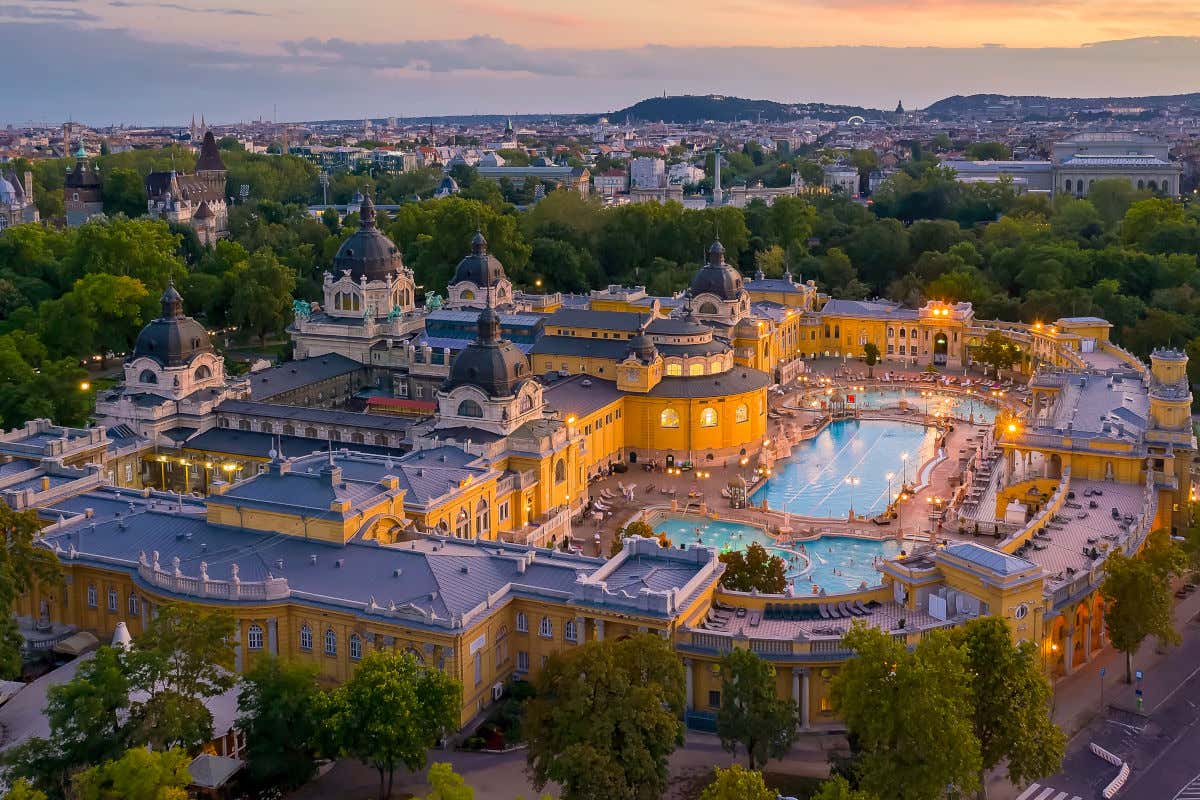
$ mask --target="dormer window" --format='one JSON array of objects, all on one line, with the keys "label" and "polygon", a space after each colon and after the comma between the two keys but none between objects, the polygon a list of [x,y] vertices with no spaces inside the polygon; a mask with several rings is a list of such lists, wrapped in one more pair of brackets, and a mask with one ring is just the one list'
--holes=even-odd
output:
[{"label": "dormer window", "polygon": [[140,383],[153,384],[158,384],[158,379],[157,375],[152,369],[145,369],[140,374],[138,379]]}]

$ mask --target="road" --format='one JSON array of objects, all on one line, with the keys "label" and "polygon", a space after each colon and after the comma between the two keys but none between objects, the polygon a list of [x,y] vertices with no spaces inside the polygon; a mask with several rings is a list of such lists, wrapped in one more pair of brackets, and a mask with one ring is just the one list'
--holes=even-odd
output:
[{"label": "road", "polygon": [[1132,765],[1131,777],[1116,797],[1137,800],[1200,800],[1200,625],[1200,616],[1193,617],[1182,627],[1183,642],[1152,667],[1145,670],[1142,684],[1144,711],[1138,712],[1133,687],[1123,687],[1109,694],[1106,710],[1071,739],[1061,773],[1037,782],[1038,789],[1026,788],[1019,796],[1021,800],[1060,800],[1100,798],[1102,790],[1116,774],[1116,769],[1090,752],[1089,745],[1093,741]]}]

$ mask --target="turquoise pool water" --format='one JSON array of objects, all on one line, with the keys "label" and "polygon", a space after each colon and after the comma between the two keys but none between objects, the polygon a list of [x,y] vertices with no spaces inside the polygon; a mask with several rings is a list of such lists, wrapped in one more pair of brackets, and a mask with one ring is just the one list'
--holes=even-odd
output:
[{"label": "turquoise pool water", "polygon": [[900,545],[893,540],[879,541],[837,536],[827,536],[808,542],[779,546],[759,528],[741,523],[666,515],[655,523],[655,532],[666,533],[674,545],[699,542],[723,552],[732,549],[743,549],[753,542],[759,542],[772,553],[783,558],[788,565],[787,574],[796,595],[813,595],[813,585],[830,593],[858,590],[864,582],[868,587],[879,585],[881,577],[873,564],[877,558],[893,558],[899,553]]},{"label": "turquoise pool water", "polygon": [[836,518],[846,517],[852,506],[858,516],[871,516],[882,512],[890,502],[888,472],[892,473],[891,492],[899,492],[903,474],[910,483],[915,482],[919,468],[934,456],[936,430],[922,425],[890,420],[848,420],[834,421],[819,435],[796,446],[789,458],[776,464],[774,474],[753,493],[752,502],[759,503],[765,498],[772,509],[803,515]]},{"label": "turquoise pool water", "polygon": [[[855,393],[859,408],[868,409],[898,406],[902,397],[907,400],[909,407],[923,413],[933,413],[939,410],[943,415],[966,420],[973,417],[976,422],[990,424],[996,419],[997,407],[979,398],[939,392],[935,389],[912,388],[907,390],[895,389],[871,389]],[[928,395],[923,397],[920,391],[927,391]]]}]

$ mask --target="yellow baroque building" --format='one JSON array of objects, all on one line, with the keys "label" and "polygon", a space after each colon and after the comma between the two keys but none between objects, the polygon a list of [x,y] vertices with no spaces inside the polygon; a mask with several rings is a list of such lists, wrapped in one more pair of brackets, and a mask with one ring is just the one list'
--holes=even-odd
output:
[{"label": "yellow baroque building", "polygon": [[[128,479],[137,438],[33,425],[0,437],[0,491],[11,507],[37,509],[45,525],[43,541],[63,562],[65,587],[22,597],[17,615],[33,649],[80,628],[108,638],[122,620],[136,636],[159,604],[181,601],[229,610],[238,619],[237,666],[242,669],[270,653],[312,661],[330,683],[345,680],[370,649],[405,650],[462,681],[464,726],[497,698],[506,680],[535,674],[549,656],[592,640],[650,630],[670,640],[686,663],[689,724],[711,727],[721,692],[720,658],[734,648],[749,648],[777,666],[779,694],[796,699],[806,729],[836,727],[829,685],[849,655],[841,637],[855,621],[882,628],[911,645],[932,631],[985,614],[1005,617],[1017,638],[1038,642],[1048,671],[1068,674],[1103,645],[1102,604],[1096,590],[1108,552],[1139,549],[1149,530],[1188,523],[1195,443],[1184,353],[1156,351],[1149,368],[1108,341],[1109,323],[1089,316],[1028,325],[975,319],[970,304],[931,302],[915,310],[880,301],[831,300],[792,278],[744,280],[715,241],[685,295],[651,298],[643,290],[608,287],[580,303],[542,302],[544,313],[520,320],[537,333],[520,345],[502,335],[496,299],[517,300],[501,268],[478,235],[450,290],[456,307],[471,310],[474,338],[437,363],[425,358],[423,377],[437,376],[429,417],[376,435],[389,442],[402,433],[406,451],[329,441],[289,459],[277,452],[243,459],[247,469],[207,476],[204,499],[159,492]],[[880,584],[857,592],[811,596],[741,594],[720,588],[721,565],[714,549],[632,540],[610,561],[558,551],[596,476],[621,462],[733,463],[765,446],[769,386],[795,377],[811,357],[859,358],[870,343],[887,363],[961,368],[992,331],[1019,348],[1030,371],[1028,414],[1000,419],[987,442],[963,462],[943,542],[911,543],[911,554],[879,565]],[[197,333],[171,289],[131,372],[131,388],[105,401],[117,420],[130,408],[144,408],[152,433],[215,428],[212,416],[231,413],[207,339]],[[377,338],[419,325],[406,294],[394,314],[365,319],[314,315],[295,329],[306,349],[354,340],[353,351],[378,352]],[[379,284],[404,278],[398,255],[379,239]],[[200,383],[197,397],[152,394],[175,373]],[[227,454],[203,450],[215,465]]]}]

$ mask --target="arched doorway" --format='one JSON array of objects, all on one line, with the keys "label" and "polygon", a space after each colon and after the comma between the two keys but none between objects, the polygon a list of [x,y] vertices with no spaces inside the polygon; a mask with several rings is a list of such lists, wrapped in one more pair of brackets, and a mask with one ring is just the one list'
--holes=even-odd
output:
[{"label": "arched doorway", "polygon": [[935,334],[933,352],[933,364],[940,366],[946,365],[948,358],[948,335],[940,331]]}]

